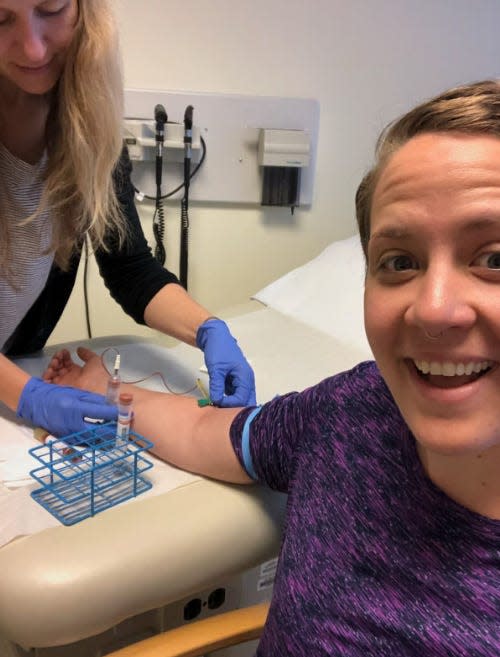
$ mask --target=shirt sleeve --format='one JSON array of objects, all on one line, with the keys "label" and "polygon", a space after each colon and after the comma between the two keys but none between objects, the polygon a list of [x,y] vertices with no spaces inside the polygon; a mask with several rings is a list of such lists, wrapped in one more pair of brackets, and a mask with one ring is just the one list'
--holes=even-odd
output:
[{"label": "shirt sleeve", "polygon": [[111,295],[136,322],[145,325],[144,316],[145,308],[158,291],[168,283],[179,283],[177,277],[162,266],[153,256],[143,232],[134,199],[134,189],[130,178],[132,167],[127,151],[125,149],[115,174],[115,189],[126,219],[128,235],[124,244],[119,248],[116,235],[110,234],[107,241],[110,250],[98,249],[95,254],[100,273]]},{"label": "shirt sleeve", "polygon": [[[233,448],[243,468],[253,478],[280,492],[288,492],[294,469],[297,446],[307,441],[308,428],[316,416],[315,410],[321,402],[328,386],[327,380],[300,393],[294,392],[274,399],[266,404],[256,413],[254,408],[243,409],[236,417],[231,425],[230,436]],[[246,454],[244,439],[248,440],[248,454]]]},{"label": "shirt sleeve", "polygon": [[[334,375],[301,392],[295,392],[278,397],[267,403],[252,417],[255,409],[243,409],[234,419],[230,429],[230,438],[236,454],[242,466],[251,477],[280,492],[289,493],[300,469],[316,467],[312,464],[322,463],[326,453],[333,454],[332,465],[345,452],[353,449],[359,440],[365,440],[365,436],[360,437],[362,428],[369,436],[377,417],[376,409],[383,406],[383,396],[389,404],[391,397],[373,361],[367,361],[358,365],[351,370]],[[367,406],[367,397],[371,400],[372,407]],[[315,476],[312,470],[307,476]]]}]

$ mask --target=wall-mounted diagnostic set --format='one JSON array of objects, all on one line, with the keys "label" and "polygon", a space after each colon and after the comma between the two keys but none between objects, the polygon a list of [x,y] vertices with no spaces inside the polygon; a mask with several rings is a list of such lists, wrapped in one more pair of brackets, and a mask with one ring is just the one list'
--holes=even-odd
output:
[{"label": "wall-mounted diagnostic set", "polygon": [[166,199],[180,200],[181,210],[179,279],[187,289],[188,259],[189,201],[287,207],[293,212],[296,207],[312,205],[314,174],[319,123],[319,105],[316,100],[291,98],[259,97],[201,93],[192,93],[127,89],[125,93],[124,139],[133,165],[132,178],[138,200],[150,200],[156,202],[152,228],[156,241],[155,254],[160,263],[165,264],[164,225],[164,203]]}]

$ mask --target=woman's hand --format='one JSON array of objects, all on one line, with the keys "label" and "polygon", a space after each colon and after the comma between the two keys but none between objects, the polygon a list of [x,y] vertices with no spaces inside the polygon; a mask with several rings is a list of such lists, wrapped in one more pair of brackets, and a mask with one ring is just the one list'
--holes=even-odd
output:
[{"label": "woman's hand", "polygon": [[80,390],[67,386],[60,386],[45,382],[32,376],[23,388],[17,408],[16,415],[37,427],[42,427],[55,436],[60,437],[92,428],[94,424],[86,421],[85,418],[89,418],[106,421],[116,420],[117,414],[117,408],[106,403],[104,396],[97,394]]},{"label": "woman's hand", "polygon": [[255,381],[253,371],[227,326],[222,320],[215,318],[209,318],[198,329],[196,339],[197,346],[204,352],[205,363],[209,374],[210,399],[214,405],[225,407],[234,407],[251,406],[256,404]]}]

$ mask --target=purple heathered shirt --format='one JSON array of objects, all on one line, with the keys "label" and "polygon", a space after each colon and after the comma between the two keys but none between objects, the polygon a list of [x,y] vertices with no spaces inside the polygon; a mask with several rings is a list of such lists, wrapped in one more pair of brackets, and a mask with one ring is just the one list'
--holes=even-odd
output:
[{"label": "purple heathered shirt", "polygon": [[[347,372],[330,378],[301,393],[293,393],[268,402],[250,426],[250,444],[254,467],[260,481],[277,490],[288,493],[287,512],[271,610],[257,653],[259,657],[313,657],[321,655],[339,657],[500,657],[500,523],[473,513],[451,500],[426,477],[417,454],[415,443],[374,363],[366,362]],[[231,426],[231,440],[241,462],[241,432],[249,410],[243,410]]]}]

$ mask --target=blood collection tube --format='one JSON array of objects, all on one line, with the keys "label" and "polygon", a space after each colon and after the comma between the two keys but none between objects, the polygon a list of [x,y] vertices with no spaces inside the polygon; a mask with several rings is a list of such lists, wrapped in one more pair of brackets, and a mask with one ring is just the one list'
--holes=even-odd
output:
[{"label": "blood collection tube", "polygon": [[106,401],[108,404],[115,405],[118,403],[118,399],[121,381],[119,373],[120,363],[120,355],[118,354],[115,359],[114,368],[113,374],[110,377],[107,384]]},{"label": "blood collection tube", "polygon": [[133,413],[132,410],[133,395],[129,393],[120,393],[118,401],[118,413],[116,437],[117,443],[122,444],[128,442],[132,418]]}]

